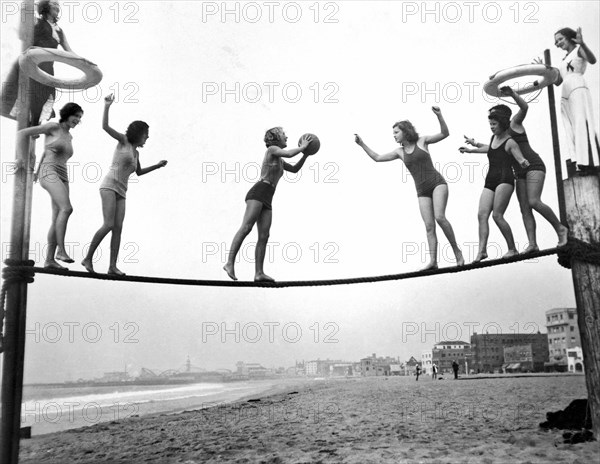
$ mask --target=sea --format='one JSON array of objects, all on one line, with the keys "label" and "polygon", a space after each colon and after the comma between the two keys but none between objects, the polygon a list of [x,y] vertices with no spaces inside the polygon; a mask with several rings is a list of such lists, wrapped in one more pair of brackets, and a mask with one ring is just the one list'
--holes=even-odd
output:
[{"label": "sea", "polygon": [[31,436],[46,434],[108,422],[119,421],[129,418],[161,413],[174,413],[183,411],[224,405],[246,397],[252,397],[264,394],[287,382],[283,379],[265,379],[261,380],[159,386],[155,385],[97,386],[49,385],[24,385],[23,390],[23,398],[21,410],[21,427],[31,427]]}]

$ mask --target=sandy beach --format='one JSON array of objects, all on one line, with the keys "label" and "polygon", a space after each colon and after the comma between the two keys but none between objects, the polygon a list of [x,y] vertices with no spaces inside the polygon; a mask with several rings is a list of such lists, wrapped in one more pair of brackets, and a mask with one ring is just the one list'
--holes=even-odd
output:
[{"label": "sandy beach", "polygon": [[585,463],[595,462],[600,451],[599,442],[571,445],[563,444],[562,431],[545,431],[539,428],[547,412],[565,408],[574,399],[586,397],[584,376],[563,375],[550,377],[491,378],[432,381],[428,376],[416,382],[414,377],[383,377],[325,380],[281,386],[262,396],[207,409],[135,418],[42,436],[21,442],[21,463],[140,463],[144,462],[177,463],[331,463],[335,462],[364,463],[422,462],[429,463]]}]

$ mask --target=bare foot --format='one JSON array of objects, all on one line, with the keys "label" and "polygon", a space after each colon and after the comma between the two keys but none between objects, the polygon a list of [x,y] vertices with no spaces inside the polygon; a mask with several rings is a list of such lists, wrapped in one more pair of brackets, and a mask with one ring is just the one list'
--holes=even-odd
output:
[{"label": "bare foot", "polygon": [[557,246],[560,247],[566,245],[568,241],[568,235],[569,229],[563,225],[561,223],[561,229],[558,235],[559,237],[559,241]]},{"label": "bare foot", "polygon": [[438,267],[437,262],[430,262],[429,264],[420,270],[421,271],[434,270],[438,269]]},{"label": "bare foot", "polygon": [[56,259],[68,263],[74,263],[74,260],[67,255],[68,254],[58,252],[56,255]]},{"label": "bare foot", "polygon": [[226,264],[223,268],[228,275],[232,280],[236,281],[238,280],[235,274],[234,267],[233,265]]},{"label": "bare foot", "polygon": [[81,264],[87,271],[91,273],[95,273],[94,269],[93,268],[93,264],[91,260],[84,259],[81,263]]},{"label": "bare foot", "polygon": [[262,273],[256,273],[254,280],[256,282],[275,282],[275,279],[261,272]]},{"label": "bare foot", "polygon": [[505,259],[513,257],[518,255],[519,254],[517,250],[515,249],[511,249],[513,250],[510,250],[505,254],[502,256],[502,259]]},{"label": "bare foot", "polygon": [[537,252],[539,251],[539,247],[535,244],[529,244],[527,248],[523,251],[524,254]]},{"label": "bare foot", "polygon": [[55,261],[46,261],[44,265],[44,268],[62,270],[67,270],[69,269],[61,265]]},{"label": "bare foot", "polygon": [[460,251],[459,249],[457,253],[455,253],[456,261],[456,265],[458,266],[462,266],[466,263],[465,262],[461,249]]},{"label": "bare foot", "polygon": [[484,252],[479,252],[473,262],[474,263],[478,263],[488,258],[488,255],[486,251],[482,251]]},{"label": "bare foot", "polygon": [[121,271],[116,267],[110,267],[108,270],[107,274],[112,275],[123,276],[127,275],[125,273]]}]

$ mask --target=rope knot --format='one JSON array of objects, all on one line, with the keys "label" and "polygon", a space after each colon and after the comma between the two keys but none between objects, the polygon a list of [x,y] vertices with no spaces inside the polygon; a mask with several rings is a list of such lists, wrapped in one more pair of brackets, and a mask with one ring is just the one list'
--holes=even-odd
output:
[{"label": "rope knot", "polygon": [[568,243],[564,246],[559,248],[557,252],[559,265],[571,270],[573,261],[579,261],[600,266],[600,246],[596,244],[591,244],[576,238],[570,237]]},{"label": "rope knot", "polygon": [[2,270],[3,283],[0,292],[0,353],[4,352],[4,329],[5,307],[6,295],[10,286],[16,283],[25,283],[29,284],[34,282],[34,277],[35,273],[32,267],[36,264],[31,260],[26,260],[24,261],[12,259],[8,259],[3,262],[7,265]]}]

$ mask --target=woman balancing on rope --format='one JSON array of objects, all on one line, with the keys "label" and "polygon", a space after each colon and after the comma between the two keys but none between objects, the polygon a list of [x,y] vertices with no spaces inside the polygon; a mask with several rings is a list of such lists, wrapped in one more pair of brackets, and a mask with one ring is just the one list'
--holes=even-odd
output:
[{"label": "woman balancing on rope", "polygon": [[83,109],[76,103],[67,103],[60,111],[60,119],[58,123],[53,122],[20,130],[17,134],[17,140],[21,151],[24,138],[28,136],[34,136],[45,135],[45,149],[36,176],[42,187],[50,194],[52,205],[52,220],[48,236],[48,248],[44,266],[47,268],[66,269],[56,261],[59,260],[68,263],[74,262],[65,249],[65,237],[68,220],[73,210],[69,196],[69,183],[67,167],[67,161],[73,154],[72,136],[69,131],[79,124],[83,115]]},{"label": "woman balancing on rope", "polygon": [[[541,196],[545,182],[546,168],[542,159],[530,146],[523,123],[528,111],[528,104],[511,88],[507,86],[500,89],[503,95],[512,97],[520,109],[511,120],[508,134],[518,145],[524,157],[528,160],[529,164],[528,168],[523,168],[512,158],[513,169],[516,180],[516,191],[529,243],[524,253],[539,251],[536,236],[536,222],[532,210],[536,211],[550,223],[558,235],[558,247],[567,244],[568,234],[568,228],[561,224],[559,220],[550,207],[541,201]],[[489,147],[465,136],[466,143],[487,151]],[[494,107],[503,112],[510,118],[512,112],[507,105],[498,105]]]},{"label": "woman balancing on rope", "polygon": [[237,280],[234,269],[236,257],[245,238],[256,223],[258,230],[258,239],[255,252],[255,281],[274,282],[273,278],[265,274],[263,269],[266,250],[272,219],[272,208],[271,203],[277,184],[285,171],[296,173],[302,168],[308,156],[305,152],[302,157],[294,166],[282,160],[285,158],[291,158],[305,151],[312,139],[308,134],[301,138],[299,147],[286,150],[288,138],[281,127],[276,127],[267,131],[264,137],[264,141],[267,147],[262,164],[260,180],[250,189],[245,198],[246,208],[242,224],[233,239],[227,262],[223,268],[231,279]]},{"label": "woman balancing on rope", "polygon": [[429,152],[429,145],[436,143],[448,137],[449,130],[439,108],[434,106],[432,110],[439,120],[440,128],[440,133],[426,136],[419,136],[411,122],[407,120],[398,122],[393,125],[393,135],[396,142],[401,146],[388,154],[379,155],[365,144],[359,135],[355,134],[355,141],[376,163],[401,159],[409,170],[415,182],[420,212],[425,225],[429,249],[430,259],[428,265],[422,270],[437,269],[437,250],[436,221],[442,229],[449,241],[455,254],[457,266],[464,265],[464,259],[461,251],[457,244],[452,226],[446,218],[445,213],[449,193],[447,184],[443,177],[434,167]]},{"label": "woman balancing on rope", "polygon": [[583,76],[586,69],[587,63],[596,64],[596,57],[584,42],[582,37],[581,28],[576,31],[570,28],[564,28],[555,33],[555,45],[567,52],[559,67],[561,79],[557,84],[562,84],[561,113],[566,136],[567,157],[581,174],[597,174],[600,169],[600,146],[595,129],[594,110],[590,91]]},{"label": "woman balancing on rope", "polygon": [[480,199],[478,214],[479,230],[479,250],[474,262],[479,262],[487,257],[487,243],[489,235],[489,216],[493,211],[493,218],[505,239],[508,246],[508,251],[502,258],[508,258],[518,254],[511,229],[504,216],[514,189],[514,175],[512,169],[512,158],[514,157],[521,168],[526,169],[531,165],[523,155],[517,143],[511,137],[509,133],[510,127],[510,115],[505,109],[509,109],[504,105],[499,105],[490,109],[488,118],[491,130],[493,134],[489,145],[482,145],[477,148],[471,149],[463,147],[459,148],[460,153],[487,153],[489,161],[489,168],[484,187]]},{"label": "woman balancing on rope", "polygon": [[[34,27],[33,46],[54,49],[61,45],[64,50],[89,63],[89,61],[76,55],[71,48],[62,29],[58,25],[60,10],[59,2],[55,0],[40,0],[37,9],[40,16]],[[29,92],[31,96],[30,111],[30,125],[37,125],[41,122],[54,117],[53,104],[55,100],[55,89],[31,79]],[[15,105],[18,97],[19,75],[20,68],[17,61],[10,72],[3,86],[1,109],[1,115],[16,120],[19,104]],[[54,75],[53,61],[40,63],[39,68],[50,75]]]},{"label": "woman balancing on rope", "polygon": [[99,230],[94,235],[88,252],[81,264],[85,267],[87,271],[93,273],[93,255],[103,239],[108,233],[112,232],[110,248],[110,261],[108,274],[117,275],[125,275],[116,267],[120,245],[122,229],[125,214],[126,194],[129,177],[134,171],[139,177],[167,165],[167,160],[162,160],[153,166],[142,168],[139,161],[138,148],[142,148],[149,137],[149,127],[144,121],[134,121],[128,127],[125,134],[119,133],[109,125],[109,109],[115,99],[112,94],[105,98],[105,105],[103,119],[103,129],[118,142],[110,169],[100,187],[100,194],[102,203],[103,223]]}]

